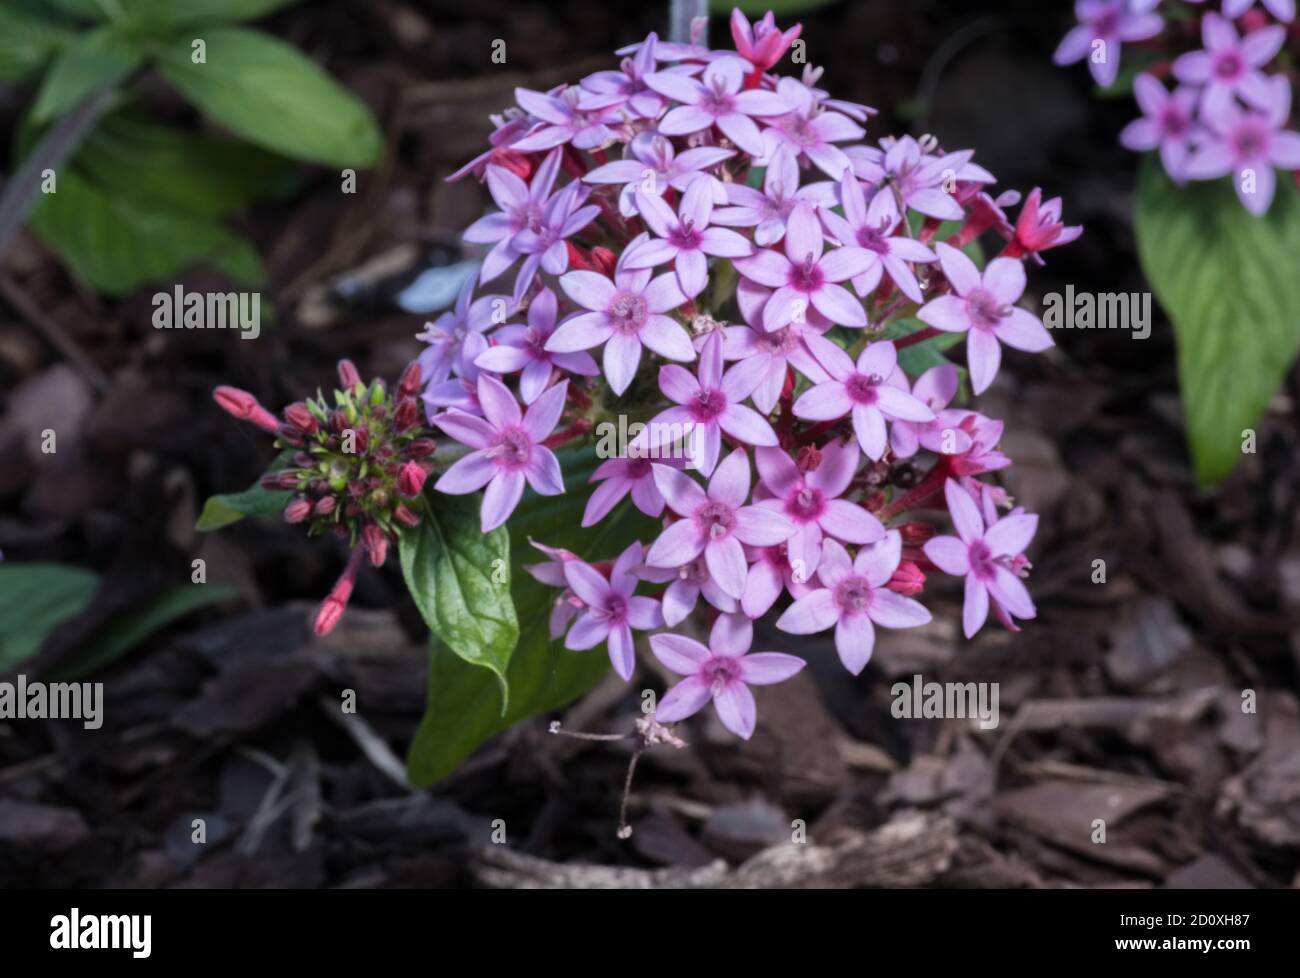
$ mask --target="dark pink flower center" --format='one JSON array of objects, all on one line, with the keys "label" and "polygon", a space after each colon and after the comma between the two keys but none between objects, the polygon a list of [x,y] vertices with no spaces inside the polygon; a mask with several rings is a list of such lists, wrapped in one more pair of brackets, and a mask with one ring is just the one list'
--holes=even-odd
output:
[{"label": "dark pink flower center", "polygon": [[987,330],[996,327],[1002,319],[1009,315],[1011,310],[1002,304],[990,293],[983,289],[976,289],[967,298],[967,307],[972,323],[975,327]]},{"label": "dark pink flower center", "polygon": [[833,591],[833,598],[836,606],[842,613],[850,615],[864,613],[870,605],[872,596],[872,589],[866,578],[854,574],[846,577],[837,584]]},{"label": "dark pink flower center", "polygon": [[699,674],[699,678],[710,686],[711,693],[715,695],[728,685],[739,680],[741,671],[739,659],[729,656],[713,656],[702,665]]},{"label": "dark pink flower center", "polygon": [[694,226],[693,220],[685,220],[678,227],[671,230],[668,237],[669,242],[682,250],[698,250],[701,240],[701,234]]},{"label": "dark pink flower center", "polygon": [[824,282],[824,275],[814,255],[809,253],[805,258],[802,264],[794,265],[790,274],[790,286],[798,290],[809,293],[819,290]]},{"label": "dark pink flower center", "polygon": [[1119,8],[1113,6],[1099,12],[1093,19],[1091,24],[1094,35],[1099,38],[1111,38],[1118,30],[1121,18],[1121,13]]},{"label": "dark pink flower center", "polygon": [[784,574],[791,571],[786,543],[782,543],[762,549],[762,553],[765,560]]},{"label": "dark pink flower center", "polygon": [[644,478],[652,474],[652,462],[650,458],[646,457],[636,456],[629,460],[626,470],[626,477],[630,479],[637,480]]},{"label": "dark pink flower center", "polygon": [[522,469],[528,462],[531,455],[532,442],[530,436],[521,427],[509,427],[498,432],[487,450],[487,455],[494,460],[497,466],[510,470]]},{"label": "dark pink flower center", "polygon": [[889,244],[880,230],[863,226],[858,229],[857,236],[857,242],[862,247],[883,256],[889,254]]},{"label": "dark pink flower center", "polygon": [[993,576],[995,568],[993,555],[987,544],[982,540],[977,540],[968,547],[968,559],[973,575],[980,579],[987,579]]},{"label": "dark pink flower center", "polygon": [[689,411],[694,419],[701,422],[708,422],[715,419],[725,412],[728,406],[728,401],[724,391],[717,389],[701,389],[693,397],[689,407]]},{"label": "dark pink flower center", "polygon": [[735,511],[730,505],[716,501],[710,501],[698,509],[694,515],[696,525],[701,535],[713,542],[728,538],[735,526]]},{"label": "dark pink flower center", "polygon": [[645,299],[640,294],[624,291],[615,296],[607,311],[610,324],[616,332],[623,334],[635,334],[643,327],[648,317],[648,306]]},{"label": "dark pink flower center", "polygon": [[825,497],[821,490],[814,487],[805,485],[788,496],[785,502],[785,508],[787,513],[798,522],[805,523],[817,520],[825,510]]},{"label": "dark pink flower center", "polygon": [[1240,159],[1245,160],[1257,159],[1266,155],[1270,141],[1269,129],[1254,120],[1245,120],[1232,135],[1231,139],[1234,150]]},{"label": "dark pink flower center", "polygon": [[605,597],[604,607],[597,612],[599,616],[612,623],[620,623],[626,618],[627,610],[626,600],[620,595],[616,593],[610,593]]},{"label": "dark pink flower center", "polygon": [[1226,50],[1219,53],[1216,57],[1214,65],[1214,73],[1217,78],[1226,81],[1232,80],[1241,74],[1244,68],[1244,62],[1236,50]]},{"label": "dark pink flower center", "polygon": [[1162,108],[1159,120],[1159,124],[1162,134],[1169,138],[1181,138],[1186,135],[1189,127],[1189,120],[1185,113],[1171,100]]},{"label": "dark pink flower center", "polygon": [[868,405],[875,404],[878,399],[878,386],[883,382],[883,378],[876,374],[867,375],[855,372],[845,380],[845,389],[849,397],[855,404]]},{"label": "dark pink flower center", "polygon": [[719,83],[712,87],[706,86],[704,94],[699,103],[699,107],[715,117],[735,113],[734,97]]}]

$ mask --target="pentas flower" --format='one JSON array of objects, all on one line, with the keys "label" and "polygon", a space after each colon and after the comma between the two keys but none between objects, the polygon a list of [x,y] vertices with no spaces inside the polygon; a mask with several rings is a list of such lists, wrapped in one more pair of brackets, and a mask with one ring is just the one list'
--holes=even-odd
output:
[{"label": "pentas flower", "polygon": [[1018,252],[1027,256],[1040,265],[1044,264],[1040,252],[1070,243],[1078,238],[1083,232],[1082,226],[1064,226],[1062,219],[1062,202],[1060,198],[1053,198],[1043,203],[1041,189],[1035,186],[1026,199],[1016,223],[1008,255]]},{"label": "pentas flower", "polygon": [[670,140],[654,132],[645,131],[637,134],[626,147],[632,158],[606,163],[591,170],[583,178],[587,183],[620,185],[619,208],[623,217],[631,217],[637,214],[635,195],[637,190],[648,191],[649,180],[653,179],[653,193],[662,196],[669,187],[683,192],[697,177],[735,155],[734,150],[710,146],[690,148],[678,154]]},{"label": "pentas flower", "polygon": [[900,532],[892,529],[882,541],[860,548],[852,561],[843,546],[832,539],[825,540],[817,574],[821,586],[795,601],[777,621],[777,627],[793,634],[815,634],[834,627],[836,650],[844,666],[855,676],[864,669],[874,649],[875,625],[887,628],[909,628],[927,624],[932,616],[922,605],[889,589],[888,584],[901,563],[902,543]]},{"label": "pentas flower", "polygon": [[777,93],[758,89],[742,90],[748,64],[737,57],[721,57],[706,64],[700,79],[668,71],[655,72],[646,77],[647,83],[655,90],[682,104],[670,110],[659,123],[659,133],[670,136],[690,135],[715,126],[736,146],[757,157],[763,154],[763,138],[753,117],[772,117],[788,112],[790,107]]},{"label": "pentas flower", "polygon": [[787,220],[796,203],[804,199],[813,204],[833,205],[834,198],[816,185],[799,187],[800,175],[795,154],[782,148],[775,153],[765,172],[762,190],[734,182],[725,185],[728,206],[714,211],[712,218],[714,224],[732,227],[754,227],[754,242],[763,248],[778,243],[785,234]]},{"label": "pentas flower", "polygon": [[678,567],[665,568],[644,565],[637,573],[642,580],[668,585],[662,596],[662,607],[665,623],[669,627],[674,627],[686,619],[695,609],[701,596],[713,608],[725,614],[734,613],[738,607],[737,599],[726,593],[714,579],[707,565],[705,557],[701,555]]},{"label": "pentas flower", "polygon": [[682,197],[676,214],[661,197],[636,190],[635,195],[637,210],[657,237],[647,238],[626,253],[625,265],[630,269],[646,269],[670,263],[674,264],[679,286],[686,297],[694,298],[708,285],[707,256],[737,258],[749,255],[753,249],[749,242],[736,232],[720,227],[709,227],[713,204],[712,178],[701,176],[693,180]]},{"label": "pentas flower", "polygon": [[986,417],[974,411],[961,411],[957,413],[957,430],[970,438],[970,448],[950,459],[950,469],[955,475],[970,476],[999,470],[1011,466],[1011,460],[1003,453],[996,450],[1004,429],[1004,422]]},{"label": "pentas flower", "polygon": [[480,283],[492,281],[513,265],[522,252],[516,244],[520,233],[540,224],[547,202],[551,196],[559,170],[561,151],[557,149],[548,154],[527,183],[517,174],[501,166],[489,164],[486,168],[487,187],[494,201],[501,210],[487,215],[474,222],[462,235],[470,243],[493,244],[493,248],[483,260],[479,278]]},{"label": "pentas flower", "polygon": [[589,190],[576,180],[554,194],[544,207],[541,218],[515,236],[514,247],[526,257],[517,276],[513,294],[516,302],[520,302],[531,284],[539,268],[551,275],[561,275],[568,269],[569,253],[566,239],[590,224],[600,210],[596,205],[581,206]]},{"label": "pentas flower", "polygon": [[635,666],[635,652],[631,629],[644,630],[662,627],[663,619],[659,603],[650,598],[633,595],[638,581],[632,571],[642,560],[642,545],[636,541],[613,562],[608,579],[588,564],[579,560],[565,561],[563,567],[566,581],[575,595],[583,601],[585,608],[567,632],[565,647],[574,650],[587,650],[606,640],[611,662],[617,674],[626,681],[630,679]]},{"label": "pentas flower", "polygon": [[669,690],[659,702],[655,714],[658,721],[669,723],[688,718],[711,701],[722,724],[738,736],[748,739],[752,736],[756,722],[756,703],[748,686],[774,684],[788,679],[807,664],[797,657],[777,652],[751,653],[752,623],[743,615],[723,615],[712,626],[708,647],[685,636],[666,634],[650,636],[651,651],[668,669],[687,677]]},{"label": "pentas flower", "polygon": [[626,58],[621,62],[619,71],[598,71],[584,78],[580,83],[584,92],[579,97],[578,108],[583,111],[607,109],[623,109],[635,117],[652,120],[661,116],[669,103],[663,96],[648,86],[645,79],[656,68],[655,51],[659,37],[652,31],[633,57]]},{"label": "pentas flower", "polygon": [[567,562],[581,560],[577,555],[565,549],[546,546],[529,538],[529,543],[550,558],[545,564],[524,565],[525,570],[540,583],[563,590],[554,602],[549,622],[549,633],[552,641],[559,639],[567,632],[570,623],[587,605],[568,586],[564,568]]},{"label": "pentas flower", "polygon": [[512,144],[512,148],[519,152],[531,152],[548,149],[568,143],[579,149],[592,149],[606,145],[613,140],[614,135],[608,124],[617,120],[617,114],[613,109],[584,110],[579,106],[584,94],[580,88],[563,86],[556,91],[546,94],[522,88],[516,88],[515,93],[517,103],[539,122],[525,137]]},{"label": "pentas flower", "polygon": [[792,565],[786,543],[760,548],[747,548],[746,557],[751,561],[744,593],[741,600],[741,608],[749,618],[759,618],[768,612],[785,589],[796,599],[808,593],[812,588],[807,581],[815,579],[805,565]]},{"label": "pentas flower", "polygon": [[757,386],[765,366],[759,359],[743,361],[723,373],[722,334],[713,332],[703,346],[697,375],[671,363],[660,368],[659,385],[664,394],[678,406],[659,412],[629,446],[642,451],[651,447],[660,448],[663,431],[689,433],[692,464],[705,476],[712,474],[719,456],[723,432],[746,445],[775,446],[778,438],[769,423],[753,409],[741,403]]},{"label": "pentas flower", "polygon": [[789,215],[784,243],[784,254],[773,249],[760,249],[750,257],[735,259],[734,264],[739,274],[775,291],[764,307],[762,324],[765,331],[774,331],[803,316],[811,305],[834,324],[863,328],[868,324],[864,307],[840,283],[865,272],[872,262],[872,256],[861,247],[843,246],[824,254],[824,240],[820,223],[812,206],[799,201]]},{"label": "pentas flower", "polygon": [[967,357],[973,391],[978,395],[990,386],[1000,366],[1000,342],[1024,352],[1040,352],[1055,345],[1039,318],[1013,304],[1022,297],[1027,283],[1024,267],[1018,260],[999,257],[990,262],[982,274],[969,257],[956,248],[940,243],[935,246],[943,271],[954,293],[934,299],[918,310],[917,319],[946,332],[967,332]]},{"label": "pentas flower", "polygon": [[802,472],[786,452],[779,448],[759,448],[754,452],[764,498],[755,493],[756,504],[781,513],[795,526],[795,532],[785,543],[788,559],[793,567],[801,566],[805,580],[815,571],[821,555],[823,536],[828,535],[846,543],[859,544],[873,543],[885,537],[885,529],[877,518],[859,505],[840,498],[856,473],[860,460],[858,446],[832,441],[820,451],[820,463],[811,472]]},{"label": "pentas flower", "polygon": [[801,32],[801,24],[783,32],[776,28],[774,14],[770,11],[752,24],[739,8],[733,8],[730,20],[730,30],[738,54],[753,67],[755,72],[760,74],[775,66]]},{"label": "pentas flower", "polygon": [[463,350],[468,333],[482,334],[496,324],[504,321],[512,305],[507,297],[499,295],[485,295],[476,300],[472,299],[477,276],[471,274],[466,277],[453,308],[426,325],[425,330],[415,337],[430,344],[417,358],[426,384],[435,385],[444,382],[453,374],[460,376],[464,371]]},{"label": "pentas flower", "polygon": [[868,147],[857,147],[850,157],[856,175],[877,188],[871,203],[873,215],[887,215],[896,223],[904,218],[904,209],[912,209],[926,216],[942,220],[962,220],[963,210],[950,191],[959,181],[992,182],[991,174],[971,162],[972,151],[962,151],[940,156],[927,155],[914,137],[905,136],[887,143],[883,153]]},{"label": "pentas flower", "polygon": [[483,372],[475,360],[489,349],[488,340],[479,332],[468,332],[461,342],[461,361],[457,376],[450,377],[440,383],[432,383],[425,388],[422,397],[427,416],[431,419],[442,409],[452,408],[469,414],[483,415],[478,398],[478,379]]},{"label": "pentas flower", "polygon": [[736,450],[718,465],[709,482],[707,493],[685,473],[663,465],[656,465],[654,471],[657,484],[670,509],[682,518],[670,525],[653,544],[645,559],[651,567],[672,568],[680,567],[703,553],[708,570],[722,591],[736,599],[743,597],[748,567],[742,544],[754,546],[770,546],[787,540],[795,531],[794,525],[783,515],[761,507],[745,504],[750,493],[751,473],[745,450]]},{"label": "pentas flower", "polygon": [[508,324],[496,330],[491,337],[494,345],[477,356],[474,362],[480,368],[499,375],[521,372],[519,384],[521,398],[525,404],[532,404],[546,390],[555,369],[582,376],[598,376],[599,368],[587,352],[553,353],[545,349],[545,344],[556,327],[557,309],[556,296],[550,288],[543,288],[531,301],[527,313],[528,325]]},{"label": "pentas flower", "polygon": [[[769,333],[749,326],[728,326],[723,329],[723,356],[725,360],[754,361],[760,378],[750,396],[753,403],[765,414],[770,414],[776,406],[791,368],[814,383],[825,381],[829,376],[819,362],[817,352],[832,344],[820,335],[832,327],[814,309],[806,319],[793,321],[785,327]],[[762,323],[762,313],[771,291],[742,278],[737,287],[738,304],[746,321],[757,326]]]},{"label": "pentas flower", "polygon": [[[956,396],[959,386],[958,368],[948,363],[927,369],[910,389],[910,393],[932,411],[935,419],[929,422],[894,421],[890,429],[890,447],[896,457],[903,459],[914,457],[920,447],[937,454],[958,455],[970,451],[974,444],[971,434],[961,427],[963,412],[945,410]],[[908,383],[905,377],[897,370],[891,380],[898,378],[898,386],[903,387]]]},{"label": "pentas flower", "polygon": [[1159,16],[1151,12],[1161,0],[1077,0],[1074,13],[1080,24],[1068,32],[1052,57],[1057,65],[1067,65],[1087,58],[1089,69],[1098,85],[1108,87],[1115,81],[1120,65],[1122,43],[1149,39],[1161,31],[1164,23]]},{"label": "pentas flower", "polygon": [[606,377],[614,393],[621,395],[630,384],[640,363],[643,344],[666,359],[689,362],[695,359],[695,352],[689,337],[679,323],[665,314],[687,301],[674,273],[666,273],[652,279],[650,269],[631,270],[621,261],[613,280],[592,271],[573,271],[560,278],[561,287],[570,299],[587,311],[565,320],[546,342],[545,348],[552,353],[574,353],[604,344],[603,364]]},{"label": "pentas flower", "polygon": [[1031,619],[1037,615],[1033,603],[1020,578],[1020,573],[1026,565],[1022,555],[1036,531],[1037,516],[1014,511],[986,529],[984,520],[972,497],[952,479],[945,483],[945,499],[958,536],[937,536],[926,543],[923,549],[927,558],[946,573],[965,578],[965,597],[963,613],[963,628],[967,638],[973,637],[986,620],[991,599],[1001,609],[1014,618]]},{"label": "pentas flower", "polygon": [[484,534],[504,524],[522,497],[525,483],[541,496],[558,495],[565,491],[558,460],[550,449],[541,444],[552,433],[563,411],[568,385],[566,380],[549,389],[521,415],[518,403],[501,381],[485,374],[478,378],[478,397],[485,418],[453,410],[433,418],[433,422],[450,436],[473,450],[450,467],[436,483],[435,490],[459,496],[486,487],[481,508],[481,528]]},{"label": "pentas flower", "polygon": [[[1266,8],[1281,21],[1289,23],[1295,18],[1296,11],[1295,0],[1260,0]],[[1223,0],[1222,10],[1225,17],[1232,19],[1239,18],[1254,5],[1255,0]]]},{"label": "pentas flower", "polygon": [[835,181],[850,164],[848,156],[835,143],[863,138],[864,130],[850,118],[838,112],[832,111],[820,104],[812,90],[797,79],[784,77],[778,81],[776,93],[788,106],[786,113],[768,121],[770,125],[763,133],[765,160],[769,161],[779,152],[789,152],[799,159],[806,159]]},{"label": "pentas flower", "polygon": [[1209,116],[1217,116],[1232,105],[1235,96],[1256,107],[1265,108],[1270,100],[1268,77],[1258,69],[1273,59],[1287,38],[1285,29],[1277,25],[1260,28],[1241,38],[1231,22],[1210,11],[1202,19],[1202,40],[1205,50],[1190,52],[1179,57],[1173,64],[1173,74],[1182,82],[1201,86],[1201,110]]},{"label": "pentas flower", "polygon": [[1200,145],[1186,164],[1185,173],[1191,179],[1212,179],[1232,173],[1234,189],[1241,203],[1252,213],[1259,215],[1267,211],[1274,197],[1276,186],[1275,167],[1287,170],[1300,169],[1300,134],[1282,129],[1290,113],[1291,96],[1289,82],[1283,77],[1276,77],[1270,86],[1271,98],[1263,111],[1243,111],[1231,104],[1215,115],[1205,119],[1209,138]]},{"label": "pentas flower", "polygon": [[1120,134],[1120,144],[1133,151],[1146,151],[1158,148],[1163,166],[1172,179],[1180,183],[1185,179],[1185,167],[1193,137],[1198,134],[1199,126],[1195,118],[1197,95],[1195,88],[1181,87],[1170,93],[1154,76],[1144,73],[1134,79],[1134,95],[1145,116],[1130,123]]},{"label": "pentas flower", "polygon": [[821,361],[831,379],[804,392],[794,404],[793,413],[798,417],[816,421],[831,421],[850,415],[858,442],[868,459],[877,460],[883,458],[888,442],[886,419],[925,422],[935,420],[933,411],[910,393],[885,383],[897,367],[897,351],[891,341],[880,341],[865,346],[856,363],[837,347],[827,348]]},{"label": "pentas flower", "polygon": [[599,522],[630,493],[635,507],[646,515],[657,518],[662,514],[666,502],[657,487],[653,473],[653,465],[657,462],[678,468],[684,467],[684,462],[670,458],[660,459],[633,455],[629,457],[616,457],[607,459],[598,466],[591,476],[590,482],[599,482],[589,498],[581,524],[585,528]]},{"label": "pentas flower", "polygon": [[914,302],[923,302],[922,292],[909,263],[929,263],[937,261],[936,254],[923,244],[907,236],[893,235],[901,220],[891,198],[876,195],[868,207],[861,184],[850,167],[846,169],[839,186],[844,218],[825,208],[820,211],[822,222],[831,236],[842,245],[858,245],[869,254],[869,263],[864,271],[854,277],[851,282],[859,295],[864,297],[874,292],[885,272],[902,293]]}]

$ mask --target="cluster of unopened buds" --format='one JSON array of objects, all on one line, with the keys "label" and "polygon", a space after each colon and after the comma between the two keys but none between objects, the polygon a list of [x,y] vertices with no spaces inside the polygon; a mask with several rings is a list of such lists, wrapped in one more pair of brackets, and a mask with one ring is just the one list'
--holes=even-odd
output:
[{"label": "cluster of unopened buds", "polygon": [[1122,43],[1138,43],[1151,62],[1133,80],[1133,93],[1143,114],[1120,133],[1122,145],[1137,152],[1157,150],[1165,170],[1174,182],[1217,179],[1231,174],[1239,201],[1255,215],[1268,211],[1276,191],[1276,169],[1291,171],[1300,186],[1300,134],[1290,127],[1293,90],[1297,80],[1296,54],[1300,53],[1300,26],[1292,0],[1188,0],[1078,0],[1075,7],[1079,24],[1066,35],[1054,55],[1058,65],[1086,59],[1095,81],[1107,87],[1118,79]]},{"label": "cluster of unopened buds", "polygon": [[310,534],[332,533],[350,544],[351,554],[344,571],[316,614],[315,630],[320,636],[331,632],[346,610],[363,557],[375,567],[383,564],[401,526],[418,526],[424,507],[421,495],[437,444],[426,425],[418,394],[423,386],[419,364],[408,366],[393,393],[378,379],[365,385],[354,365],[345,359],[338,364],[340,386],[329,400],[322,396],[290,404],[279,418],[263,407],[251,393],[232,387],[217,387],[213,397],[224,410],[274,436],[281,463],[260,480],[264,490],[291,492],[282,514],[286,522],[306,525]]}]

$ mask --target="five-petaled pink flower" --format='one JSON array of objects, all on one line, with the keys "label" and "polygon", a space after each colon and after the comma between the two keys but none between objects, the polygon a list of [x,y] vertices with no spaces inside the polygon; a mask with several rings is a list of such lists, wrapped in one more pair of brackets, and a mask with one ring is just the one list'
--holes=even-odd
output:
[{"label": "five-petaled pink flower", "polygon": [[868,206],[861,184],[850,168],[846,168],[840,183],[840,198],[844,211],[844,218],[825,208],[821,210],[822,221],[833,238],[843,245],[858,245],[868,253],[871,262],[864,271],[853,278],[852,283],[859,296],[867,296],[875,290],[885,272],[903,294],[918,304],[924,299],[921,290],[909,263],[929,263],[937,261],[937,256],[928,247],[910,237],[892,234],[900,222],[896,209],[879,203],[888,199],[877,195]]},{"label": "five-petaled pink flower", "polygon": [[875,639],[874,625],[899,629],[924,625],[932,619],[930,613],[919,603],[886,587],[901,563],[901,533],[892,529],[882,541],[860,548],[852,562],[844,547],[833,539],[825,539],[817,575],[822,586],[794,602],[777,621],[777,627],[793,634],[816,634],[834,626],[836,650],[844,666],[855,675],[861,672],[871,657]]},{"label": "five-petaled pink flower", "polygon": [[1202,40],[1205,50],[1189,52],[1179,57],[1173,64],[1173,74],[1182,82],[1202,86],[1201,95],[1202,111],[1207,115],[1218,115],[1232,104],[1234,95],[1254,107],[1265,108],[1269,102],[1268,77],[1259,69],[1272,60],[1281,48],[1286,38],[1286,29],[1275,24],[1251,32],[1242,39],[1231,22],[1212,12],[1207,12],[1202,19]]},{"label": "five-petaled pink flower", "polygon": [[570,628],[565,643],[566,648],[573,650],[590,650],[602,641],[607,641],[609,657],[616,673],[627,682],[631,677],[636,661],[631,629],[646,630],[661,627],[664,623],[658,601],[633,594],[638,582],[632,571],[642,560],[642,545],[636,541],[626,549],[613,564],[608,581],[597,569],[579,560],[564,561],[563,568],[566,582],[586,607]]},{"label": "five-petaled pink flower", "polygon": [[769,546],[786,541],[794,532],[795,526],[783,515],[761,507],[745,504],[750,492],[751,474],[746,452],[742,449],[734,452],[720,463],[710,479],[707,492],[684,472],[657,463],[654,470],[656,482],[670,509],[682,518],[670,525],[650,548],[645,562],[652,567],[671,568],[681,567],[703,553],[709,571],[721,589],[736,600],[744,595],[748,566],[742,544]]},{"label": "five-petaled pink flower", "polygon": [[1040,320],[1027,311],[1016,306],[1026,287],[1026,275],[1023,264],[1017,259],[997,258],[990,262],[982,274],[972,260],[959,250],[940,242],[936,247],[943,271],[953,289],[953,294],[938,297],[921,308],[916,315],[920,320],[940,330],[952,332],[967,332],[967,358],[974,393],[980,394],[991,385],[1000,365],[1000,342],[1024,352],[1041,352],[1055,344]]},{"label": "five-petaled pink flower", "polygon": [[790,106],[776,93],[758,89],[742,90],[747,64],[742,60],[733,56],[716,58],[706,65],[700,80],[676,72],[660,71],[647,75],[646,80],[650,87],[682,104],[668,112],[659,123],[659,131],[665,135],[679,136],[692,134],[715,126],[740,149],[755,156],[761,156],[764,150],[762,136],[752,117],[772,117],[788,112]]},{"label": "five-petaled pink flower", "polygon": [[958,536],[938,536],[927,542],[923,549],[927,558],[947,574],[965,577],[963,625],[966,638],[973,637],[986,620],[991,597],[997,607],[1016,618],[1031,619],[1035,617],[1035,607],[1018,574],[1025,565],[1022,554],[1035,534],[1038,517],[1016,510],[985,529],[985,522],[974,500],[955,480],[945,482],[945,499]]},{"label": "five-petaled pink flower", "polygon": [[454,409],[436,417],[432,421],[453,438],[474,450],[449,467],[434,487],[438,491],[455,495],[466,494],[486,486],[481,511],[481,528],[484,534],[504,524],[518,503],[527,482],[539,495],[558,495],[565,491],[559,464],[553,452],[541,444],[552,432],[563,412],[568,385],[566,380],[550,388],[521,415],[518,403],[508,389],[494,377],[483,373],[477,380],[478,402],[486,417],[480,418]]},{"label": "five-petaled pink flower", "polygon": [[508,374],[521,371],[519,386],[522,400],[526,405],[535,402],[545,390],[555,368],[582,376],[597,376],[600,370],[587,352],[553,353],[545,349],[545,342],[556,328],[557,304],[554,292],[545,287],[532,300],[527,313],[528,326],[507,324],[496,330],[491,337],[495,344],[476,358],[475,363],[479,368],[498,374]]},{"label": "five-petaled pink flower", "polygon": [[679,211],[676,215],[663,198],[637,190],[634,195],[638,211],[657,237],[644,239],[635,247],[628,250],[625,264],[628,269],[647,269],[673,262],[678,282],[685,296],[694,298],[708,285],[707,256],[737,258],[749,255],[753,249],[749,242],[737,232],[721,227],[709,227],[713,204],[713,180],[706,176],[697,176],[682,195]]},{"label": "five-petaled pink flower", "polygon": [[872,461],[883,458],[888,442],[886,419],[919,422],[934,421],[934,412],[909,392],[887,383],[897,365],[897,352],[892,342],[883,340],[866,345],[855,364],[845,352],[832,344],[819,349],[819,356],[831,379],[806,390],[794,404],[793,411],[796,417],[814,421],[829,421],[851,415],[855,433],[863,451]]},{"label": "five-petaled pink flower", "polygon": [[743,615],[722,615],[713,623],[708,647],[693,639],[673,634],[659,634],[650,637],[651,649],[660,662],[672,671],[687,677],[670,689],[659,702],[655,715],[659,721],[669,723],[688,718],[712,700],[720,722],[728,729],[742,738],[750,739],[756,725],[756,703],[748,686],[778,683],[793,676],[805,666],[805,660],[784,653],[770,652],[752,653],[752,622]]},{"label": "five-petaled pink flower", "polygon": [[1099,86],[1108,87],[1116,80],[1120,64],[1122,43],[1149,39],[1163,29],[1163,20],[1152,11],[1161,0],[1076,0],[1075,14],[1079,24],[1067,33],[1052,56],[1056,64],[1064,66],[1087,58],[1090,72]]},{"label": "five-petaled pink flower", "polygon": [[1184,171],[1192,140],[1199,130],[1196,118],[1196,89],[1181,86],[1171,93],[1152,75],[1144,73],[1134,78],[1134,95],[1144,115],[1128,124],[1120,135],[1120,143],[1133,151],[1146,151],[1158,148],[1165,170],[1175,182],[1181,183],[1185,180]]}]

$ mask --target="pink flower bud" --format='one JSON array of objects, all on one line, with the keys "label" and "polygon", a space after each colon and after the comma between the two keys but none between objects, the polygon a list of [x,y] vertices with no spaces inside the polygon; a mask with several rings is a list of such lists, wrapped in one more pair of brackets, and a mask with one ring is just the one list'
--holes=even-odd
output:
[{"label": "pink flower bud", "polygon": [[383,531],[377,524],[369,523],[362,530],[361,539],[367,551],[372,566],[381,566],[386,559],[389,542],[387,537]]},{"label": "pink flower bud", "polygon": [[283,515],[286,522],[293,524],[301,523],[309,516],[312,510],[312,503],[304,497],[297,497],[288,504],[283,511]]},{"label": "pink flower bud", "polygon": [[412,397],[419,391],[422,378],[422,372],[418,361],[413,361],[404,371],[399,381],[398,392],[399,397]]},{"label": "pink flower bud", "polygon": [[347,566],[327,597],[318,610],[314,624],[315,635],[324,636],[332,632],[344,614],[354,586],[364,548],[359,546],[354,548],[349,558]]},{"label": "pink flower bud", "polygon": [[425,468],[413,461],[404,464],[401,468],[398,475],[398,489],[405,497],[412,498],[420,494],[428,474]]},{"label": "pink flower bud", "polygon": [[808,445],[799,449],[796,458],[796,464],[800,473],[805,474],[816,471],[819,467],[821,462],[821,451],[816,445]]},{"label": "pink flower bud", "polygon": [[333,513],[337,505],[337,499],[333,496],[325,496],[316,501],[313,512],[317,516],[328,516]]},{"label": "pink flower bud", "polygon": [[903,560],[886,585],[888,589],[907,597],[913,596],[922,592],[924,588],[926,577],[917,564],[911,561]]},{"label": "pink flower bud", "polygon": [[338,362],[337,368],[341,386],[346,390],[350,390],[362,382],[356,367],[350,360],[343,359]]},{"label": "pink flower bud", "polygon": [[299,488],[300,476],[297,471],[280,471],[282,472],[267,473],[262,476],[260,480],[261,487],[269,491],[293,490]]},{"label": "pink flower bud", "polygon": [[414,527],[418,525],[420,521],[419,515],[400,502],[393,511],[393,515],[396,520],[406,526],[410,527]]},{"label": "pink flower bud", "polygon": [[437,443],[434,438],[418,438],[411,441],[404,450],[404,455],[408,458],[416,459],[429,457],[435,452]]},{"label": "pink flower bud", "polygon": [[405,431],[419,422],[419,406],[414,397],[404,397],[398,402],[394,416],[394,426],[397,431]]},{"label": "pink flower bud", "polygon": [[306,434],[314,434],[318,429],[318,423],[306,406],[301,403],[294,403],[285,408],[284,415],[288,422]]},{"label": "pink flower bud", "polygon": [[249,421],[265,431],[275,433],[279,426],[278,420],[258,402],[253,395],[241,389],[228,386],[218,386],[214,392],[214,399],[219,406],[233,416],[241,420]]}]

